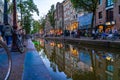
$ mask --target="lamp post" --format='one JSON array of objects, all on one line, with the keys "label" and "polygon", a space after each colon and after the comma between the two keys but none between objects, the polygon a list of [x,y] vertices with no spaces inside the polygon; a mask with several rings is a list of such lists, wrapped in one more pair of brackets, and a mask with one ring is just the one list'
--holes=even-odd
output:
[{"label": "lamp post", "polygon": [[[16,13],[16,0],[13,0],[13,29],[16,30],[17,30],[17,26]],[[15,52],[18,51],[16,44],[16,38],[17,38],[15,33],[13,33],[13,40],[12,47],[11,51]]]},{"label": "lamp post", "polygon": [[3,18],[4,25],[8,25],[8,16],[7,12],[8,6],[7,0],[4,0],[4,20]]}]

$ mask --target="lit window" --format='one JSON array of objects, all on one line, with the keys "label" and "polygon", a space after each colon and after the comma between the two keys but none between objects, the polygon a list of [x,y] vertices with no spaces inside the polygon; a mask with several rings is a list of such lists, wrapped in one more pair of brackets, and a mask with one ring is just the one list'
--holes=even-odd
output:
[{"label": "lit window", "polygon": [[106,7],[112,6],[113,4],[113,0],[107,0],[106,3]]},{"label": "lit window", "polygon": [[107,68],[108,71],[113,72],[114,68],[113,65],[108,65]]},{"label": "lit window", "polygon": [[109,75],[107,76],[107,80],[113,80],[113,77]]}]

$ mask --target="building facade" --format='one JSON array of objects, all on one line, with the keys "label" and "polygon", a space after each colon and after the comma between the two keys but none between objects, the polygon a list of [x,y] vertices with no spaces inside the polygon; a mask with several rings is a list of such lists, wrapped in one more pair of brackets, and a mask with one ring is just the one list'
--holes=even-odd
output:
[{"label": "building facade", "polygon": [[45,27],[44,32],[45,30],[45,34],[49,35],[54,33],[53,28],[50,24],[48,14],[47,14],[45,18],[46,20]]},{"label": "building facade", "polygon": [[63,23],[63,15],[64,17],[63,12],[63,7],[62,3],[59,3],[59,1],[56,5],[56,28],[62,28],[64,26]]},{"label": "building facade", "polygon": [[78,28],[78,26],[77,23],[78,25],[77,20],[77,15],[78,15],[76,11],[75,12],[75,8],[73,8],[73,6],[70,0],[64,0],[63,3],[64,19],[64,29],[70,30],[71,31]]},{"label": "building facade", "polygon": [[98,31],[103,31],[101,30],[106,31],[107,31],[111,29],[112,30],[116,29],[119,30],[120,30],[120,0],[116,0],[116,2],[113,2],[113,0],[99,0],[98,9],[97,7],[95,21],[95,26],[100,30]]},{"label": "building facade", "polygon": [[55,22],[56,34],[58,35],[62,33],[64,26],[64,20],[63,7],[62,3],[58,2],[56,5],[55,16],[54,14],[55,18]]},{"label": "building facade", "polygon": [[3,10],[4,6],[2,0],[0,0],[0,24],[3,24]]}]

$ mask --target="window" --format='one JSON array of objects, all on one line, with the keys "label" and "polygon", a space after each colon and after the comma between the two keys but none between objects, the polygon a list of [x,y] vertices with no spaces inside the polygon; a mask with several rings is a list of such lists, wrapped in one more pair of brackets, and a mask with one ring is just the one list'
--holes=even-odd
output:
[{"label": "window", "polygon": [[102,0],[99,0],[99,5],[103,4],[102,3]]},{"label": "window", "polygon": [[107,80],[113,80],[113,77],[109,75],[107,76]]},{"label": "window", "polygon": [[119,6],[119,15],[120,13],[120,4]]},{"label": "window", "polygon": [[113,11],[114,10],[110,9],[106,11],[106,21],[108,22],[109,21],[113,21],[114,17],[113,15]]},{"label": "window", "polygon": [[101,68],[103,67],[101,66],[103,66],[101,62],[99,62],[98,67]]},{"label": "window", "polygon": [[106,0],[106,7],[112,6],[113,4],[113,0]]},{"label": "window", "polygon": [[107,71],[113,72],[114,68],[114,66],[112,65],[108,65],[107,67]]},{"label": "window", "polygon": [[98,12],[100,13],[97,15],[99,15],[99,19],[103,18],[102,17],[102,12]]},{"label": "window", "polygon": [[118,76],[120,76],[120,68],[118,71]]}]

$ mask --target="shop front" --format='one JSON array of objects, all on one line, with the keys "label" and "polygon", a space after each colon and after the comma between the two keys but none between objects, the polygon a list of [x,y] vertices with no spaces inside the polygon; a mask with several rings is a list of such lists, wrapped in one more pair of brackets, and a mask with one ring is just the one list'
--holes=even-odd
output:
[{"label": "shop front", "polygon": [[70,23],[72,24],[68,26],[67,29],[67,30],[72,31],[79,29],[78,28],[78,22],[72,22],[74,23]]},{"label": "shop front", "polygon": [[100,33],[104,31],[105,31],[106,26],[102,24],[97,26],[95,31],[98,31]]},{"label": "shop front", "polygon": [[105,32],[106,30],[106,32],[114,29],[115,21],[109,21],[111,22],[107,22],[105,23],[106,27]]},{"label": "shop front", "polygon": [[100,33],[104,31],[104,32],[108,33],[110,31],[114,29],[115,21],[110,21],[112,22],[107,22],[104,24],[103,24],[96,26],[96,30],[95,28],[96,32],[98,29],[98,33],[99,31]]}]

